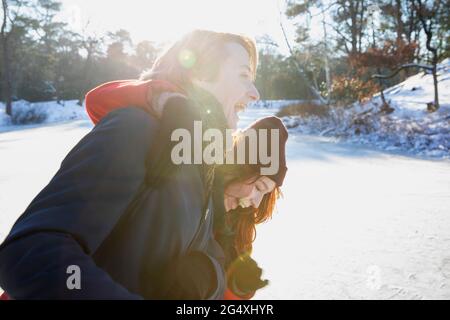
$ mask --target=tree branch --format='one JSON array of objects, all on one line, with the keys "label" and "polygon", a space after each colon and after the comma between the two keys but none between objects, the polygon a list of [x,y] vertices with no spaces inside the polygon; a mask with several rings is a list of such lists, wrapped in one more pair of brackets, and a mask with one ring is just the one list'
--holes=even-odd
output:
[{"label": "tree branch", "polygon": [[305,73],[303,69],[298,62],[296,57],[287,37],[283,24],[282,19],[282,13],[280,9],[279,8],[280,18],[280,26],[287,46],[299,73],[299,74],[306,83],[314,96],[323,104],[327,104],[324,98],[322,97],[317,88],[313,87],[307,79]]},{"label": "tree branch", "polygon": [[339,4],[336,2],[332,2],[325,8],[324,8],[319,12],[313,15],[311,15],[311,18],[315,17],[324,13],[333,7],[333,6]]},{"label": "tree branch", "polygon": [[373,79],[386,79],[394,77],[397,74],[402,70],[408,68],[413,68],[413,67],[425,69],[431,71],[433,70],[433,67],[431,66],[413,63],[408,63],[410,64],[405,64],[399,67],[392,73],[388,75],[375,74],[370,77]]},{"label": "tree branch", "polygon": [[[430,21],[428,25],[427,26],[426,20],[423,14],[423,12],[424,8],[421,0],[420,0],[413,1],[413,5],[417,13],[417,15],[421,24],[426,35],[427,40],[426,43],[426,48],[430,51],[434,53],[436,53],[438,49],[431,46],[432,34],[432,22],[431,18]],[[417,1],[418,5],[417,7],[416,2]]]}]

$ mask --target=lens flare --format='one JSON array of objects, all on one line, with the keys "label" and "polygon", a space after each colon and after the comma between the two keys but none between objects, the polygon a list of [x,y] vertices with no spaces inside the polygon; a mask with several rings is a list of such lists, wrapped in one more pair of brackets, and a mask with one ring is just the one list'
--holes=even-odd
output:
[{"label": "lens flare", "polygon": [[179,53],[179,57],[178,58],[180,63],[184,68],[189,69],[193,67],[195,65],[196,61],[196,57],[194,53],[190,50],[186,49],[184,49]]}]

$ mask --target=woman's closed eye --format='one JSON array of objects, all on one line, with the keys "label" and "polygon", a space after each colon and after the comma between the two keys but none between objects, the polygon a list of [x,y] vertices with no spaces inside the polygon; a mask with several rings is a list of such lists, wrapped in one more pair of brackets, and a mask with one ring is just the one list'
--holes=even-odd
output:
[{"label": "woman's closed eye", "polygon": [[276,183],[271,179],[265,176],[261,176],[255,183],[255,187],[256,187],[258,191],[262,192],[264,194],[268,193],[274,190]]},{"label": "woman's closed eye", "polygon": [[246,73],[242,73],[241,72],[240,77],[243,78],[251,80],[252,78],[250,74]]},{"label": "woman's closed eye", "polygon": [[256,189],[261,192],[266,192],[267,189],[268,191],[268,187],[262,179],[258,179],[255,183]]}]

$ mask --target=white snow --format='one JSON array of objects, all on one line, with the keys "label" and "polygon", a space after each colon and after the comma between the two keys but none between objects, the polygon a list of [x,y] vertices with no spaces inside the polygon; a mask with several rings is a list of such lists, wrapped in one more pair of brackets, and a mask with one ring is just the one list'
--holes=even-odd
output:
[{"label": "white snow", "polygon": [[[450,158],[450,59],[446,59],[438,66],[438,83],[440,107],[438,111],[431,113],[427,112],[426,103],[434,101],[434,89],[432,75],[422,72],[410,77],[401,83],[384,91],[386,99],[395,110],[392,114],[377,116],[372,115],[378,111],[381,105],[381,99],[378,95],[366,103],[356,103],[349,108],[332,108],[330,117],[322,118],[313,116],[306,118],[295,116],[283,118],[287,126],[292,127],[294,131],[306,134],[315,134],[325,136],[331,136],[352,142],[371,146],[388,151],[401,152],[405,151],[416,156],[434,158]],[[366,116],[360,124],[352,121],[356,114],[371,110],[373,111]]]},{"label": "white snow", "polygon": [[[24,100],[21,100],[13,102],[13,118],[18,123],[14,123],[13,119],[6,115],[4,103],[0,103],[0,132],[24,128],[24,124],[34,125],[32,124],[44,124],[83,119],[88,119],[88,117],[84,107],[77,104],[78,100],[73,100],[61,101],[61,105],[54,101],[30,103]],[[38,121],[31,121],[30,118],[38,119]]]},{"label": "white snow", "polygon": [[288,144],[288,171],[283,190],[284,198],[280,200],[272,220],[257,228],[254,256],[264,270],[263,276],[270,280],[270,285],[256,294],[255,299],[450,299],[450,160],[423,160],[394,154],[390,154],[347,143],[337,143],[329,138],[304,135],[291,135]]},{"label": "white snow", "polygon": [[[280,200],[272,220],[258,227],[253,255],[264,271],[263,276],[270,280],[270,285],[256,293],[256,299],[450,299],[450,159],[424,159],[403,151],[389,152],[351,143],[351,139],[343,141],[332,136],[320,136],[301,133],[310,130],[314,133],[329,130],[329,126],[292,129],[287,146],[288,172],[283,188],[284,198]],[[93,126],[82,112],[74,117],[79,120],[70,120],[57,114],[46,119],[64,120],[57,123],[47,120],[45,124],[20,126],[5,123],[0,130],[0,242],[7,235],[14,222],[40,190],[49,182],[67,153]],[[276,102],[265,108],[251,107],[241,115],[240,127],[245,127],[256,118],[274,114],[282,102]],[[413,115],[423,113],[421,109],[406,108],[404,113]],[[49,114],[63,109],[48,103]],[[440,120],[438,116],[425,114],[426,121]],[[404,89],[399,87],[397,93],[399,101]],[[443,111],[450,100],[443,98]],[[390,99],[394,99],[394,93],[390,92]],[[445,96],[444,84],[441,89]],[[441,83],[449,83],[441,78]]]},{"label": "white snow", "polygon": [[[288,172],[282,191],[284,196],[278,203],[273,219],[257,228],[257,236],[254,246],[254,256],[264,271],[263,276],[271,281],[269,286],[256,293],[256,299],[450,299],[450,160],[420,157],[404,152],[386,152],[332,137],[303,134],[297,131],[291,131],[287,146]],[[272,114],[278,110],[276,105],[273,109],[250,109],[242,114],[240,127],[245,127],[256,118]]]}]

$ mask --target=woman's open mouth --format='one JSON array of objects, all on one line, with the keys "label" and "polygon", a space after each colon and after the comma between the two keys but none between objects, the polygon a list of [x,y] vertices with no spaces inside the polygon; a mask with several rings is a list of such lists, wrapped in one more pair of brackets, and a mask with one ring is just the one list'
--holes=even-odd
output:
[{"label": "woman's open mouth", "polygon": [[236,103],[235,106],[235,112],[237,113],[241,111],[245,110],[246,106],[246,104],[244,103]]}]

